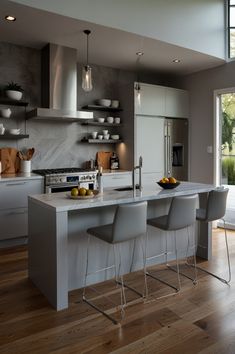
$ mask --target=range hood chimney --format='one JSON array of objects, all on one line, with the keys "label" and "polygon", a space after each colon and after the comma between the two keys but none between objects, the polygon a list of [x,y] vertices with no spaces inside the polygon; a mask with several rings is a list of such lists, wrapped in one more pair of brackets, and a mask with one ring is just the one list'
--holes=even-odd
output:
[{"label": "range hood chimney", "polygon": [[36,108],[27,114],[28,118],[47,119],[61,119],[71,120],[84,119],[93,119],[93,112],[77,111],[77,51],[75,49],[54,44],[47,44],[42,50],[41,65],[41,86],[42,108]]}]

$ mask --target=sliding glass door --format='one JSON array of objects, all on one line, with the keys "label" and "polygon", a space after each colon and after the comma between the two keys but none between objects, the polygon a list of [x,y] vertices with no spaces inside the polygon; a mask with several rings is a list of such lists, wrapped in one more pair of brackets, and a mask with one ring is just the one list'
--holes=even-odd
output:
[{"label": "sliding glass door", "polygon": [[224,94],[219,95],[220,103],[219,105],[220,109],[219,115],[220,123],[220,144],[221,148],[220,159],[220,184],[225,186],[229,188],[229,192],[227,204],[226,221],[229,227],[235,229],[235,92],[222,93]]}]

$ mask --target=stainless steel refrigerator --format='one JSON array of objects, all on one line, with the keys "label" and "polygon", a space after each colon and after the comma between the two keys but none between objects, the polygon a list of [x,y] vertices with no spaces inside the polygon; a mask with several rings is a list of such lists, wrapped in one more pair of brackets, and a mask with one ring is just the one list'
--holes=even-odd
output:
[{"label": "stainless steel refrigerator", "polygon": [[187,119],[165,119],[164,125],[164,149],[165,163],[164,163],[166,176],[173,176],[177,179],[187,181],[188,179],[188,123]]},{"label": "stainless steel refrigerator", "polygon": [[138,164],[139,155],[143,157],[143,183],[153,185],[164,176],[174,176],[176,179],[184,181],[188,180],[188,124],[187,119],[171,119],[157,116],[135,115],[135,139],[134,143],[135,147],[135,165]]}]

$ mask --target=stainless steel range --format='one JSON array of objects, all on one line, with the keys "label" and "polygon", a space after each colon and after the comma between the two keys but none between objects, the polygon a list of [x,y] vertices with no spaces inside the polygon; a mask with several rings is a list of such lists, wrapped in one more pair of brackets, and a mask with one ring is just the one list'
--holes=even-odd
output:
[{"label": "stainless steel range", "polygon": [[96,189],[97,177],[97,170],[87,170],[75,167],[73,168],[46,169],[34,170],[33,172],[42,176],[44,176],[44,193],[53,193],[57,192],[68,191],[77,186],[83,187],[89,189]]}]

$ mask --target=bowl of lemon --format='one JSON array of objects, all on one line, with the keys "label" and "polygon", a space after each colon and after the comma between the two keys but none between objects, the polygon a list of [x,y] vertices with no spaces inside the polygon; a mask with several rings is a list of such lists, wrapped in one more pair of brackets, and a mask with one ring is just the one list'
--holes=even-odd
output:
[{"label": "bowl of lemon", "polygon": [[180,182],[178,181],[173,177],[164,177],[159,181],[156,183],[164,189],[173,189],[180,185]]},{"label": "bowl of lemon", "polygon": [[96,190],[87,189],[83,187],[79,188],[80,187],[73,187],[71,191],[66,194],[70,199],[91,199],[98,195],[98,191]]}]

